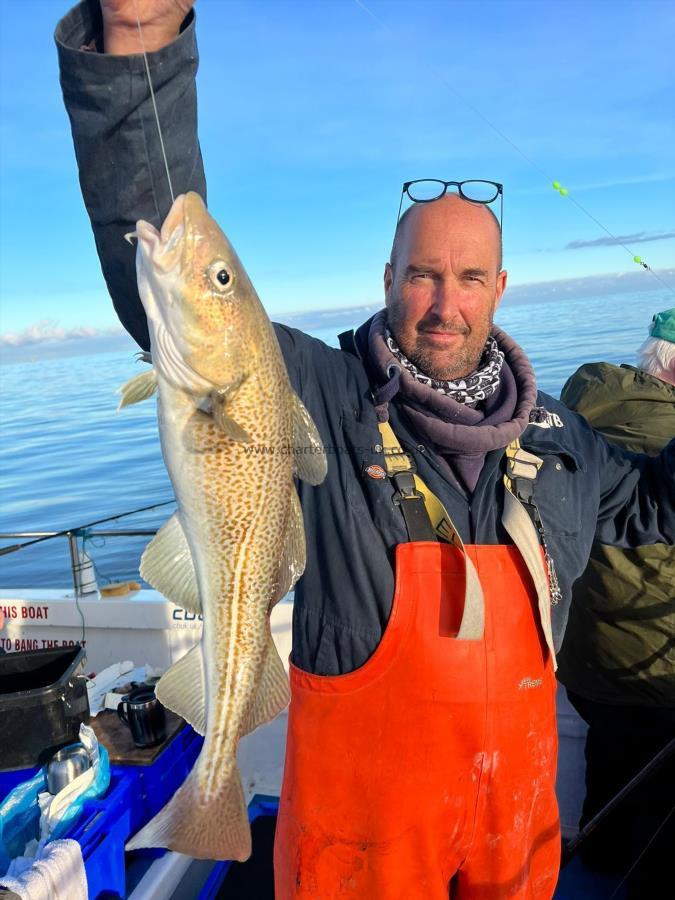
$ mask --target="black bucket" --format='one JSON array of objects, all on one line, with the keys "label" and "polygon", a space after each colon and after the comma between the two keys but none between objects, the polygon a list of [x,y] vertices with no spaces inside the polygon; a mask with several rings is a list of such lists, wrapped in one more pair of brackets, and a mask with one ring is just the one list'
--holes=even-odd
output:
[{"label": "black bucket", "polygon": [[89,720],[89,704],[84,673],[86,653],[79,645],[62,649],[49,649],[9,653],[0,657],[0,771],[32,767],[45,764],[53,754],[62,747],[78,739],[80,724]]}]

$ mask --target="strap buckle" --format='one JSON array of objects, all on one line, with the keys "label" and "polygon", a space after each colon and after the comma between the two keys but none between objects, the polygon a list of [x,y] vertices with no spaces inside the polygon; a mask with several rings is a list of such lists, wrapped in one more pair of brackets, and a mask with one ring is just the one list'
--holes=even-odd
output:
[{"label": "strap buckle", "polygon": [[393,502],[398,505],[404,501],[415,499],[424,499],[423,494],[416,489],[413,470],[400,471],[391,477],[398,491],[392,497]]},{"label": "strap buckle", "polygon": [[385,464],[388,474],[391,476],[406,472],[416,473],[417,469],[414,460],[402,447],[392,448],[394,447],[385,447],[384,452]]},{"label": "strap buckle", "polygon": [[507,465],[507,473],[504,479],[506,488],[515,496],[524,507],[533,523],[541,534],[543,534],[543,527],[538,508],[534,500],[534,487],[542,461],[539,457],[524,450],[517,439],[506,447]]},{"label": "strap buckle", "polygon": [[523,478],[510,478],[511,491],[524,508],[540,535],[543,535],[543,523],[538,508],[534,499],[534,495],[533,482]]},{"label": "strap buckle", "polygon": [[510,481],[511,481],[512,491],[518,500],[527,505],[534,505],[533,501],[534,489],[534,481],[521,477],[515,477],[511,476]]}]

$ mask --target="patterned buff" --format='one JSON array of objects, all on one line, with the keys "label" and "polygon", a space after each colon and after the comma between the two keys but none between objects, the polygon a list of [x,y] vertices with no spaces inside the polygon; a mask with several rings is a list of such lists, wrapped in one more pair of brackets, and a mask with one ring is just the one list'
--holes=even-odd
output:
[{"label": "patterned buff", "polygon": [[386,343],[393,354],[416,381],[450,397],[457,402],[471,406],[487,398],[499,389],[501,371],[504,360],[504,353],[499,350],[496,339],[488,337],[478,368],[467,376],[456,380],[438,380],[424,374],[405,356],[398,346],[388,328],[385,332]]}]

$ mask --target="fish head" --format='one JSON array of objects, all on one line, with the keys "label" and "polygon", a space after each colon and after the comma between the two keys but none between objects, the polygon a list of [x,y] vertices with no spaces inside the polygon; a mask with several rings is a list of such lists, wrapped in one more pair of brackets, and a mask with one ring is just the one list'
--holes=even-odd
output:
[{"label": "fish head", "polygon": [[208,395],[214,387],[226,386],[246,375],[251,367],[255,340],[255,322],[262,309],[254,289],[230,242],[212,217],[198,193],[190,192],[176,198],[160,230],[142,220],[137,223],[137,274],[139,291],[149,324],[153,362],[159,373],[177,387],[198,395]]}]

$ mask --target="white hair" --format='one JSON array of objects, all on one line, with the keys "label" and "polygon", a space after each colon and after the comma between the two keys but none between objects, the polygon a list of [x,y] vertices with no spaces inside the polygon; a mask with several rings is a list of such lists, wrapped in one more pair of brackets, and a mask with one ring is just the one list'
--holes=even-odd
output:
[{"label": "white hair", "polygon": [[675,342],[649,336],[638,350],[638,367],[649,374],[671,384],[675,384]]}]

